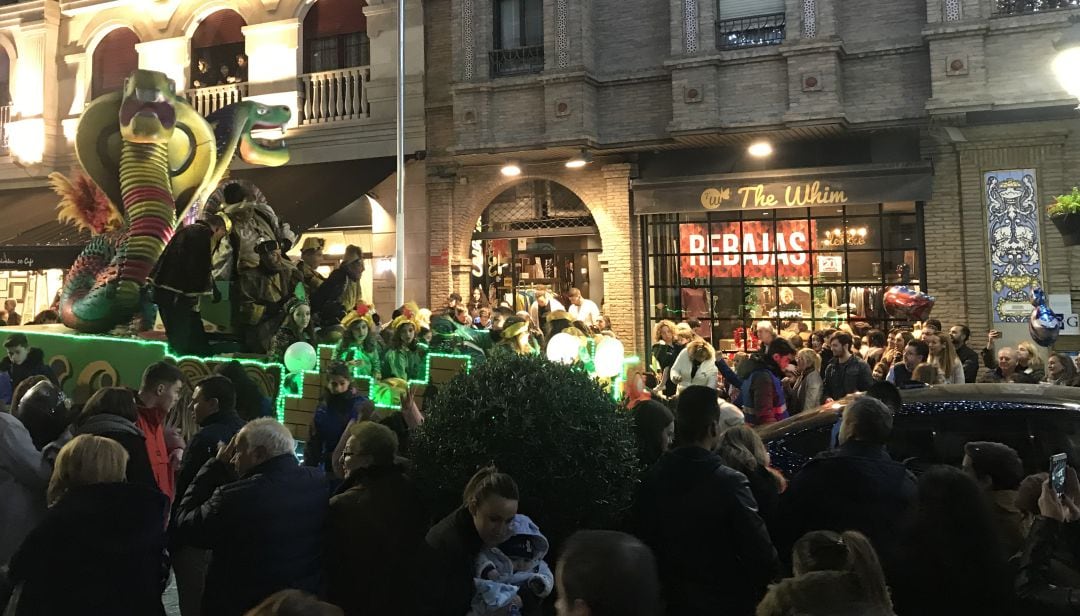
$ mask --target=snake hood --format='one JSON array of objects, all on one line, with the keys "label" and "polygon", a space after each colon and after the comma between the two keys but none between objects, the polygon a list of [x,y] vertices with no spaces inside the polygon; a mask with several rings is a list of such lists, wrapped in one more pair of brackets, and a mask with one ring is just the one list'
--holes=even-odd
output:
[{"label": "snake hood", "polygon": [[173,103],[176,99],[175,82],[160,73],[148,71],[136,71],[125,80],[122,101],[119,112],[119,125],[122,138],[126,141],[137,143],[167,143],[176,125],[176,111]]},{"label": "snake hood", "polygon": [[[207,120],[214,129],[218,152],[228,156],[235,150],[246,163],[270,166],[279,166],[288,162],[289,154],[284,141],[285,127],[291,118],[291,112],[288,106],[271,106],[253,101],[242,101],[223,108],[207,116]],[[263,131],[262,136],[253,135],[253,131]]]}]

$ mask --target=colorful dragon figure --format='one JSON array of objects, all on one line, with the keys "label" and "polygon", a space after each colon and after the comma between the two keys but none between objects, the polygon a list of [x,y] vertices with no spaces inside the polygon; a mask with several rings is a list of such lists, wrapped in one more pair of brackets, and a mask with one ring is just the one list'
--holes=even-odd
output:
[{"label": "colorful dragon figure", "polygon": [[143,305],[142,287],[185,211],[215,189],[237,149],[247,163],[277,166],[289,160],[282,141],[263,141],[251,135],[254,129],[282,129],[291,116],[288,106],[273,107],[247,100],[228,107],[209,122],[176,94],[174,83],[163,73],[138,69],[126,80],[123,91],[104,95],[91,102],[79,122],[75,145],[79,161],[92,183],[81,177],[72,183],[58,173],[51,176],[55,190],[61,195],[60,219],[73,221],[97,233],[70,268],[59,300],[62,323],[81,332],[101,333],[129,321]]}]

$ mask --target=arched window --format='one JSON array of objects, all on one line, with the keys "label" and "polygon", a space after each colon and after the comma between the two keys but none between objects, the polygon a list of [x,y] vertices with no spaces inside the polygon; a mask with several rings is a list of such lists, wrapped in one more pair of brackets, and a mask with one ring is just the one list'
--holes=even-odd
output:
[{"label": "arched window", "polygon": [[95,98],[111,91],[119,89],[123,86],[125,78],[138,68],[139,60],[135,45],[140,42],[138,36],[129,28],[118,28],[108,33],[94,49],[92,61],[91,97]]},{"label": "arched window", "polygon": [[211,14],[202,21],[191,38],[191,64],[190,80],[192,87],[199,88],[236,83],[246,82],[248,68],[242,29],[246,24],[243,18],[234,11],[225,9]]},{"label": "arched window", "polygon": [[304,73],[312,73],[366,65],[370,64],[370,45],[366,30],[366,18],[363,12],[364,0],[318,0],[312,7],[305,18],[303,26],[304,38]]}]

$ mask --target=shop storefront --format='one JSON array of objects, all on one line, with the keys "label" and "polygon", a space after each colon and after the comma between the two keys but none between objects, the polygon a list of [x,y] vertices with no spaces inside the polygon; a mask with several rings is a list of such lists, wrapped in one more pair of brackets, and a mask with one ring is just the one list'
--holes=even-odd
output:
[{"label": "shop storefront", "polygon": [[697,332],[723,351],[741,350],[749,345],[747,333],[755,321],[768,320],[784,332],[808,332],[845,323],[862,323],[885,330],[905,323],[892,319],[884,310],[882,299],[887,286],[902,285],[927,292],[922,203],[930,198],[931,170],[921,163],[817,168],[638,181],[633,184],[634,213],[639,215],[643,252],[645,335],[650,339],[653,325],[661,320],[699,320]]}]

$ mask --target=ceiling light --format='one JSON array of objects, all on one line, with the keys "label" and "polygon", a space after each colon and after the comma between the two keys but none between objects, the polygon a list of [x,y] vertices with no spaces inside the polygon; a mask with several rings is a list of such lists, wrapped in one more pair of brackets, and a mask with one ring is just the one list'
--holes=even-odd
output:
[{"label": "ceiling light", "polygon": [[582,150],[582,151],[565,162],[565,167],[572,169],[576,169],[581,168],[592,162],[592,156],[588,151]]},{"label": "ceiling light", "polygon": [[520,165],[515,161],[507,161],[501,169],[502,175],[509,177],[514,177],[519,176],[522,172]]},{"label": "ceiling light", "polygon": [[770,156],[773,152],[773,147],[769,142],[764,141],[756,142],[750,145],[747,152],[752,156],[760,158]]}]

